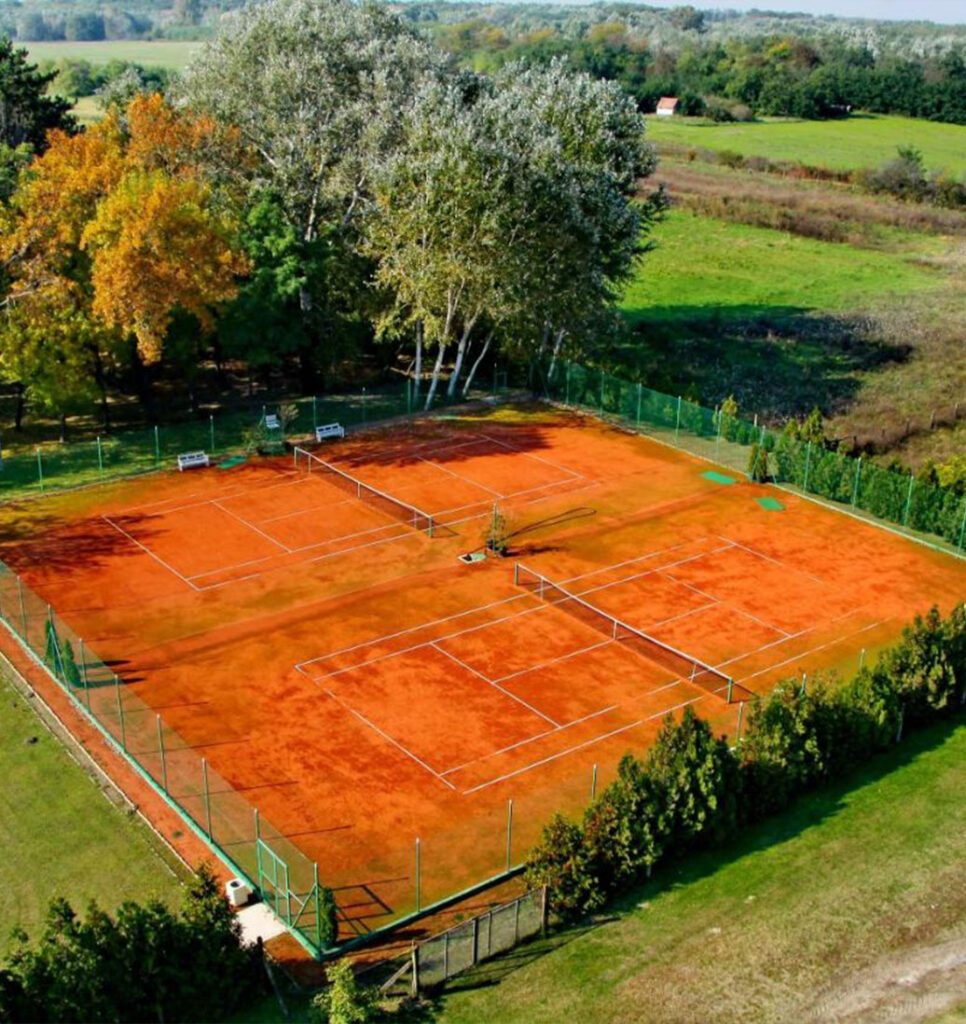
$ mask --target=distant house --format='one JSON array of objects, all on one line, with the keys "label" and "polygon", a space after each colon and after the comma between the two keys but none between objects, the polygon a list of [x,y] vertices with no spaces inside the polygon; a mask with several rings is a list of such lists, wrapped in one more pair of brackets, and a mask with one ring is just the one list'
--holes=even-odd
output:
[{"label": "distant house", "polygon": [[657,105],[656,110],[656,116],[671,116],[676,113],[679,102],[678,97],[661,97]]}]

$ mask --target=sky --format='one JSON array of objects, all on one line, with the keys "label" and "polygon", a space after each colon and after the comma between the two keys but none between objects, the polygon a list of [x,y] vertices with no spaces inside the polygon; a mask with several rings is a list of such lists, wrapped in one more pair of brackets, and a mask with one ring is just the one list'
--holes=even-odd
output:
[{"label": "sky", "polygon": [[[776,0],[727,0],[719,3],[712,0],[690,0],[691,4],[700,9],[717,9],[748,10],[754,8],[765,10],[792,11],[814,14],[831,14],[841,16],[897,20],[928,20],[941,23],[966,23],[966,3],[962,0]],[[679,6],[683,0],[647,0],[657,6]]]}]

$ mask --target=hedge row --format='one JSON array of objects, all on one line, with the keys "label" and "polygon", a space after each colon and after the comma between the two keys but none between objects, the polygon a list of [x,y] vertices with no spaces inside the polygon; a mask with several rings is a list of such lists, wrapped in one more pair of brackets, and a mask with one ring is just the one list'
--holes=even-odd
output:
[{"label": "hedge row", "polygon": [[534,886],[547,884],[553,911],[566,921],[598,909],[612,896],[651,874],[652,867],[691,850],[726,841],[748,824],[786,808],[799,793],[835,778],[898,741],[904,728],[920,726],[958,709],[966,700],[966,605],[959,605],[945,620],[935,608],[906,628],[899,642],[846,683],[785,681],[767,697],[753,700],[742,741],[733,749],[688,707],[680,721],[668,716],[657,739],[643,761],[627,755],[620,764],[618,778],[599,795],[579,823],[555,815],[527,860],[527,881]]}]

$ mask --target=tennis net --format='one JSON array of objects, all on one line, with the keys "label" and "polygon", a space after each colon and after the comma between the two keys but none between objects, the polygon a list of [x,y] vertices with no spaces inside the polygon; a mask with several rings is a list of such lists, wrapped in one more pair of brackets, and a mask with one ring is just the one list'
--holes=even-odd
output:
[{"label": "tennis net", "polygon": [[433,537],[436,524],[432,516],[375,488],[348,474],[303,448],[296,446],[294,452],[296,466],[305,470],[308,474],[321,476],[330,484],[386,514],[412,527]]},{"label": "tennis net", "polygon": [[695,657],[687,654],[621,621],[541,575],[517,562],[514,572],[514,582],[537,596],[542,600],[557,607],[650,661],[673,672],[678,677],[730,703],[735,699],[735,684],[730,677]]}]

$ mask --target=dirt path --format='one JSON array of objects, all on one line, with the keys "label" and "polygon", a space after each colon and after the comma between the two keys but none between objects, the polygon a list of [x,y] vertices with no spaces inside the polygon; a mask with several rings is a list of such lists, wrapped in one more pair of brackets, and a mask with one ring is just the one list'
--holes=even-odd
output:
[{"label": "dirt path", "polygon": [[966,937],[959,937],[942,943],[892,954],[858,973],[836,978],[830,986],[818,994],[813,1006],[800,1020],[812,1024],[879,1024],[883,1022],[902,1022],[906,1024],[923,1024],[934,1021],[966,1003]]}]

